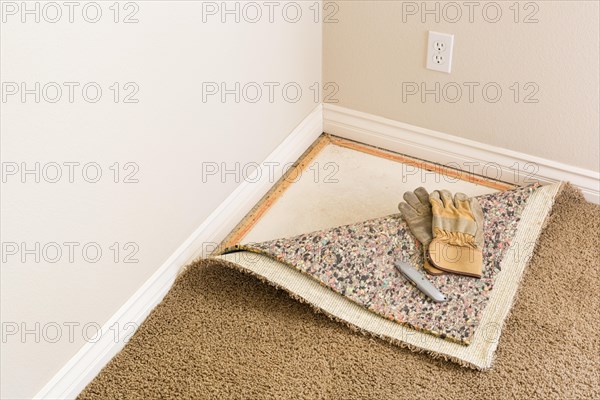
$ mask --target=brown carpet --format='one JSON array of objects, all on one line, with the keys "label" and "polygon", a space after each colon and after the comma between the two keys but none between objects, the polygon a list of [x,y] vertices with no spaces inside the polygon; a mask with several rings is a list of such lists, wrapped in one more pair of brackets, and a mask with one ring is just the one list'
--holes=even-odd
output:
[{"label": "brown carpet", "polygon": [[80,399],[138,399],[161,398],[225,399],[233,398],[258,399],[465,399],[471,398],[586,399],[600,398],[599,291],[600,206],[586,203],[579,192],[568,186],[558,198],[550,220],[541,237],[519,292],[518,300],[503,332],[494,367],[486,372],[475,371],[404,349],[353,331],[291,298],[285,293],[213,261],[203,261],[190,267],[178,280],[163,302],[156,308],[127,345],[80,395]]}]

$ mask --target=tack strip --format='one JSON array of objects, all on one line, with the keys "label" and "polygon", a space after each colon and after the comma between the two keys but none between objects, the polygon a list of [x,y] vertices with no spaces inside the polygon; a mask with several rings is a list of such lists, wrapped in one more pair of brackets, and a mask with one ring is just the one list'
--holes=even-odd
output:
[{"label": "tack strip", "polygon": [[258,221],[294,182],[296,177],[300,176],[305,170],[313,159],[320,153],[323,148],[331,143],[329,135],[321,135],[305,152],[299,159],[275,184],[267,193],[239,223],[225,239],[221,243],[213,253],[217,253],[222,249],[224,249],[240,242],[245,235],[253,228]]},{"label": "tack strip", "polygon": [[221,243],[212,254],[217,254],[221,250],[239,243],[269,209],[295,181],[295,177],[300,176],[321,151],[328,145],[335,145],[393,161],[399,162],[454,178],[499,190],[508,190],[517,186],[493,180],[458,170],[375,147],[324,133],[311,146],[287,172],[275,184],[269,192],[262,198]]},{"label": "tack strip", "polygon": [[502,191],[514,188],[517,186],[503,182],[494,180],[470,173],[438,164],[418,159],[383,149],[367,145],[346,139],[340,138],[335,136],[331,136],[331,143],[338,146],[362,152],[382,158],[391,160],[413,166],[422,169],[430,171],[450,177],[488,187]]}]

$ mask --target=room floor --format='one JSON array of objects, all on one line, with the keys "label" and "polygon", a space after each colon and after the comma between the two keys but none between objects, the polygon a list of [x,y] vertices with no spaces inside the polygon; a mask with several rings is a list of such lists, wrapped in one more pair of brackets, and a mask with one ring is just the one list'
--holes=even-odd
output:
[{"label": "room floor", "polygon": [[[402,348],[352,330],[250,274],[241,273],[216,259],[203,259],[186,269],[162,302],[141,326],[125,347],[81,393],[78,399],[133,398],[223,398],[324,399],[351,398],[529,398],[552,399],[599,398],[597,344],[599,331],[593,321],[597,312],[597,299],[590,296],[598,279],[597,256],[600,208],[585,201],[579,191],[568,185],[555,204],[553,214],[540,240],[512,313],[506,324],[493,368],[484,373]],[[286,185],[280,182],[234,232],[230,239],[259,240],[394,211],[400,193],[421,181],[402,183],[402,179],[381,169],[401,168],[399,164],[327,142],[309,162],[335,160],[339,165],[339,183],[352,189],[352,199],[339,198],[332,189],[312,180]],[[474,194],[496,189],[480,184],[448,182],[448,187]],[[374,191],[359,190],[356,182],[362,182]],[[293,218],[299,209],[306,212],[306,218]],[[423,183],[430,189],[435,181]]]},{"label": "room floor", "polygon": [[422,186],[431,191],[444,188],[454,192],[465,192],[469,197],[511,188],[510,184],[489,180],[473,175],[461,174],[457,171],[395,153],[324,134],[315,143],[303,156],[295,167],[287,173],[223,242],[222,246],[270,240],[352,223],[396,213],[398,204],[404,192]]}]

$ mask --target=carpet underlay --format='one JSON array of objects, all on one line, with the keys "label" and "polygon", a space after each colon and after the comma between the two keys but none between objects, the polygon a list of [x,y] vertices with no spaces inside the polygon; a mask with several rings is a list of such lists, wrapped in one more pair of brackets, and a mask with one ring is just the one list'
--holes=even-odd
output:
[{"label": "carpet underlay", "polygon": [[481,279],[451,274],[427,277],[449,299],[443,303],[436,303],[427,298],[400,274],[393,262],[404,261],[423,273],[422,249],[398,213],[353,224],[260,243],[250,243],[225,249],[219,258],[231,262],[231,267],[248,271],[270,284],[288,291],[295,299],[311,304],[315,309],[340,321],[401,346],[408,347],[476,369],[490,369],[505,319],[510,311],[520,280],[561,184],[555,184],[540,188],[536,185],[480,196],[478,200],[483,210],[484,262]]},{"label": "carpet underlay", "polygon": [[[472,343],[484,310],[488,306],[496,278],[499,274],[505,257],[521,257],[509,253],[512,244],[518,245],[515,235],[520,222],[538,227],[531,239],[535,244],[540,228],[552,205],[552,200],[560,184],[540,189],[536,186],[521,187],[507,191],[478,196],[478,200],[483,210],[484,222],[482,229],[485,240],[482,274],[480,279],[452,274],[427,277],[449,299],[443,303],[436,303],[428,299],[400,274],[394,263],[400,261],[408,263],[425,274],[423,267],[423,249],[399,213],[343,226],[308,233],[289,238],[240,245],[225,249],[223,253],[233,254],[243,250],[263,255],[277,262],[264,267],[272,270],[290,268],[310,277],[322,286],[321,291],[325,292],[325,287],[373,314],[415,330],[467,346]],[[540,215],[536,224],[527,218],[521,218],[524,209],[537,208]],[[255,260],[243,260],[238,253],[224,259],[236,261],[243,267]],[[320,300],[312,301],[305,299],[320,308]],[[252,272],[256,272],[256,266],[248,265]],[[552,190],[553,195],[538,192]],[[245,257],[258,258],[251,253]],[[536,205],[530,205],[537,199]]]},{"label": "carpet underlay", "polygon": [[486,371],[477,371],[396,346],[385,341],[350,329],[292,298],[286,293],[232,268],[225,262],[212,259],[202,260],[188,267],[159,306],[154,310],[125,347],[80,394],[81,399],[215,398],[302,399],[383,399],[534,398],[547,399],[600,398],[600,324],[598,320],[600,271],[600,206],[587,203],[576,189],[568,185],[556,199],[552,213],[539,240],[518,292],[518,296],[499,343],[493,368]]}]

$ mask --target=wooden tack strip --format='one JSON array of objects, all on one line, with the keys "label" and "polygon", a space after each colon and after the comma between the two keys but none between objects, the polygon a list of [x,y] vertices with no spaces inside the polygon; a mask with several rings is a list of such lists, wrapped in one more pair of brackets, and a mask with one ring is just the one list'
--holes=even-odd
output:
[{"label": "wooden tack strip", "polygon": [[269,209],[306,169],[310,163],[320,152],[323,148],[331,143],[331,137],[323,133],[286,172],[267,193],[240,222],[232,231],[221,243],[216,251],[229,247],[240,242],[241,240],[252,228],[265,213]]},{"label": "wooden tack strip", "polygon": [[328,145],[332,144],[375,156],[399,162],[436,173],[499,190],[508,190],[517,186],[512,184],[486,178],[463,171],[447,167],[386,150],[339,137],[324,133],[303,154],[299,159],[274,185],[269,191],[237,225],[213,253],[239,243],[267,211],[294,182],[297,177],[301,175],[322,149]]},{"label": "wooden tack strip", "polygon": [[515,185],[487,178],[460,170],[429,162],[386,150],[335,136],[330,136],[330,140],[332,144],[369,154],[379,157],[399,162],[419,168],[441,174],[450,177],[477,184],[499,190],[507,190],[517,187]]}]

